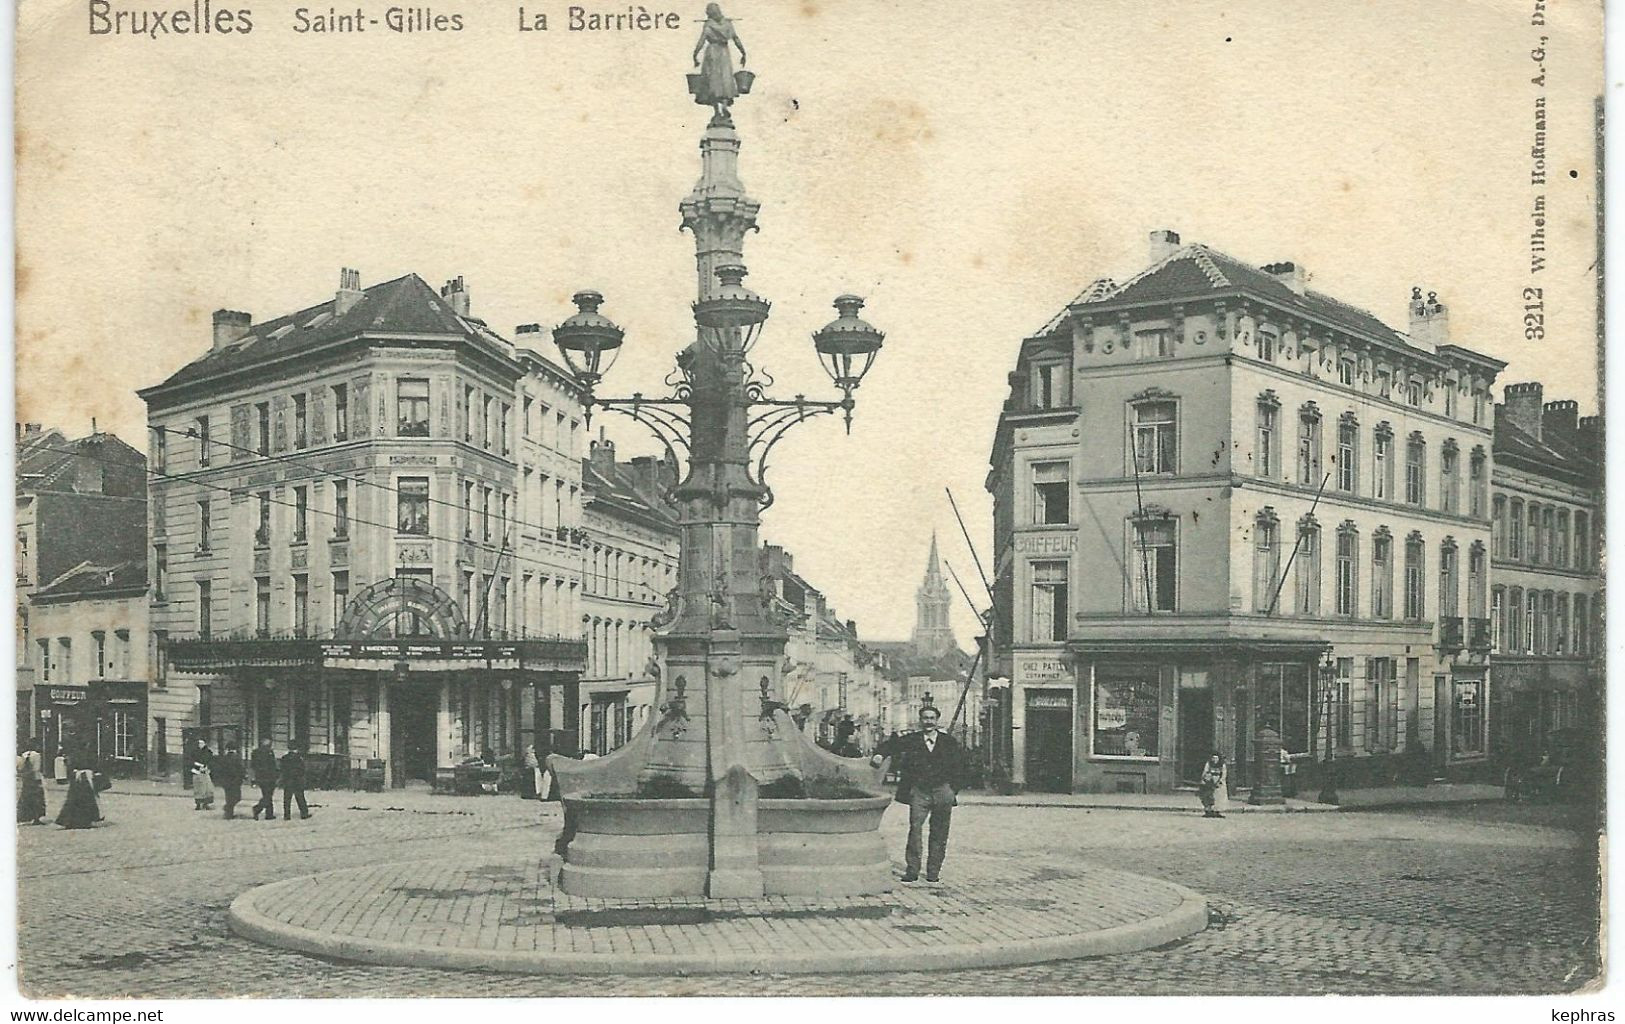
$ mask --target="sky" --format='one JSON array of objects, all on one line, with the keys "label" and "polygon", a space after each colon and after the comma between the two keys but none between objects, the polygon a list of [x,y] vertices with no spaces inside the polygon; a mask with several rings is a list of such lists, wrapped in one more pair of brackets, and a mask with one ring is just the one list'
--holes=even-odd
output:
[{"label": "sky", "polygon": [[[993,433],[1019,345],[1097,276],[1124,279],[1145,266],[1147,233],[1166,228],[1259,265],[1289,258],[1309,268],[1310,285],[1403,327],[1410,286],[1434,290],[1450,306],[1453,341],[1509,362],[1500,383],[1534,379],[1596,413],[1594,96],[1602,85],[1600,8],[1550,4],[1549,25],[1533,27],[1523,0],[1331,2],[1297,7],[1203,3],[738,1],[724,5],[748,49],[757,87],[736,105],[743,181],[763,208],[745,249],[752,287],[775,304],[754,360],[777,379],[779,396],[835,397],[809,341],[843,291],[860,293],[887,342],[862,389],[850,438],[833,417],[800,426],[776,449],[763,537],[792,550],[798,568],[867,639],[906,638],[932,532],[975,600],[984,597],[945,493],[956,496],[984,566],[991,558],[991,507],[984,485]],[[464,18],[457,34],[296,34],[292,3],[251,2],[255,31],[242,36],[90,37],[79,2],[32,0],[18,15],[18,417],[82,434],[95,422],[139,445],[146,417],[133,389],[157,382],[209,348],[211,311],[226,306],[265,319],[323,301],[349,266],[369,285],[414,271],[433,284],[462,274],[476,314],[500,331],[568,316],[572,291],[595,287],[628,339],[602,394],[654,393],[692,331],[693,249],[676,207],[698,176],[698,139],[707,115],[683,89],[703,4],[684,4],[680,31],[568,32],[565,3],[524,4],[549,16],[548,32],[517,32],[519,3],[434,4]],[[1529,273],[1532,195],[1546,194],[1547,269]],[[1545,94],[1547,186],[1530,187],[1535,100]],[[635,424],[595,416],[625,456],[654,450]],[[1543,288],[1547,337],[1525,340],[1523,288]],[[968,647],[975,620],[956,590],[955,624]]]}]

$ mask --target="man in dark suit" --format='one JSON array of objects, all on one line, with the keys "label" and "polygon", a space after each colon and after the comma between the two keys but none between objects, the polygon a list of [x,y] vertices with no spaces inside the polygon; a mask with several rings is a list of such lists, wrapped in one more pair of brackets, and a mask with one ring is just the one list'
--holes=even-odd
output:
[{"label": "man in dark suit", "polygon": [[926,882],[938,881],[947,846],[957,791],[963,786],[966,767],[964,750],[952,736],[939,730],[940,713],[935,707],[926,706],[920,712],[921,731],[885,741],[876,751],[875,762],[889,755],[900,778],[896,800],[909,806],[909,833],[905,853],[906,868],[901,881],[918,881],[921,864],[922,833],[929,822]]},{"label": "man in dark suit", "polygon": [[276,820],[273,798],[278,779],[278,764],[270,739],[264,738],[249,759],[254,782],[261,792],[261,800],[253,807],[253,818],[258,821],[263,810],[267,820]]},{"label": "man in dark suit", "polygon": [[283,818],[291,819],[291,802],[297,802],[301,819],[307,819],[311,816],[307,806],[305,793],[306,777],[306,765],[301,746],[295,742],[281,760],[280,780],[283,790]]}]

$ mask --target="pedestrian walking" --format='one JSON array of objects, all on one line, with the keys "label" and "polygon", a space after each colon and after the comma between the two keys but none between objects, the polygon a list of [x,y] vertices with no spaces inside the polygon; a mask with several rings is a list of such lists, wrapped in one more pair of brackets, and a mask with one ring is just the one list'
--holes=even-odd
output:
[{"label": "pedestrian walking", "polygon": [[523,754],[523,769],[518,778],[522,799],[538,799],[542,792],[542,776],[539,761],[533,744],[526,744]]},{"label": "pedestrian walking", "polygon": [[214,756],[203,737],[196,740],[196,747],[192,753],[192,793],[196,810],[212,809],[214,797],[214,790],[211,772]]},{"label": "pedestrian walking", "polygon": [[223,755],[215,761],[212,773],[213,781],[219,785],[224,795],[224,818],[229,821],[235,818],[234,809],[241,800],[242,786],[244,778],[244,766],[236,743],[229,743]]},{"label": "pedestrian walking", "polygon": [[1227,765],[1222,755],[1215,751],[1204,766],[1199,783],[1198,794],[1204,809],[1204,817],[1221,819],[1224,815],[1222,811],[1230,809],[1227,788]]},{"label": "pedestrian walking", "polygon": [[68,792],[62,808],[56,819],[57,824],[67,829],[86,829],[103,820],[95,790],[93,769],[77,768],[71,771]]},{"label": "pedestrian walking", "polygon": [[267,821],[277,819],[274,810],[274,793],[278,780],[278,764],[270,739],[266,738],[261,740],[259,745],[250,757],[250,766],[255,784],[261,792],[261,797],[253,809],[253,818],[258,821],[263,810]]},{"label": "pedestrian walking", "polygon": [[905,852],[905,870],[901,881],[916,882],[920,875],[923,832],[929,823],[928,849],[925,860],[925,877],[928,882],[938,882],[948,843],[953,808],[957,803],[957,791],[963,787],[966,765],[963,749],[952,736],[939,730],[940,711],[927,705],[920,712],[921,730],[881,744],[873,759],[877,765],[886,755],[891,757],[900,777],[896,800],[909,806],[909,832]]},{"label": "pedestrian walking", "polygon": [[306,765],[300,744],[292,744],[286,754],[282,757],[280,767],[280,780],[283,790],[283,818],[291,819],[291,802],[297,802],[302,820],[311,817],[307,805],[304,791],[306,782]]},{"label": "pedestrian walking", "polygon": [[17,760],[19,784],[17,818],[19,824],[42,824],[47,813],[42,776],[43,759],[37,741],[29,740]]}]

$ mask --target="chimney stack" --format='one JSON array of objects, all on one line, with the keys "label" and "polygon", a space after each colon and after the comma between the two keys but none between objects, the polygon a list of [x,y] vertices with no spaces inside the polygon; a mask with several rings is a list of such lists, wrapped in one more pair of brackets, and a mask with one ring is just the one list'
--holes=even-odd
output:
[{"label": "chimney stack", "polygon": [[251,325],[251,315],[246,312],[222,309],[213,312],[213,349],[218,350],[242,338],[249,332]]},{"label": "chimney stack", "polygon": [[607,480],[613,481],[614,477],[615,453],[614,443],[606,438],[601,431],[600,438],[591,442],[589,453],[590,465],[594,472]]},{"label": "chimney stack", "polygon": [[1180,245],[1180,236],[1172,230],[1161,229],[1150,232],[1149,241],[1149,254],[1150,262],[1156,264],[1177,251]]},{"label": "chimney stack", "polygon": [[1511,424],[1538,441],[1542,439],[1543,433],[1542,415],[1543,411],[1543,385],[1539,382],[1507,384],[1504,390],[1505,417]]},{"label": "chimney stack", "polygon": [[1435,348],[1449,344],[1448,308],[1438,300],[1436,292],[1430,292],[1423,298],[1422,287],[1413,287],[1409,304],[1410,318],[1410,336],[1413,341]]},{"label": "chimney stack", "polygon": [[343,316],[365,296],[361,288],[359,271],[354,269],[341,268],[341,283],[334,302],[334,316]]},{"label": "chimney stack", "polygon": [[463,276],[459,275],[455,278],[446,282],[441,289],[441,294],[456,315],[466,317],[470,315],[470,297],[465,285]]},{"label": "chimney stack", "polygon": [[1304,295],[1306,291],[1306,272],[1302,266],[1292,261],[1284,261],[1267,265],[1261,268],[1265,273],[1269,274],[1292,290],[1297,295]]},{"label": "chimney stack", "polygon": [[1541,428],[1549,439],[1572,445],[1578,441],[1579,420],[1578,415],[1578,403],[1574,400],[1561,400],[1544,404]]}]

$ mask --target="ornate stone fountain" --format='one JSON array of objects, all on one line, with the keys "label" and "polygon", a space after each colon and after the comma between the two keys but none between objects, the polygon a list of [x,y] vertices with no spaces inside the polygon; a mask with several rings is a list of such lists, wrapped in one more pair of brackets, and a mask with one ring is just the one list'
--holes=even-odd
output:
[{"label": "ornate stone fountain", "polygon": [[701,176],[679,208],[695,243],[699,295],[693,306],[697,339],[678,353],[669,397],[600,398],[593,392],[624,340],[622,331],[599,311],[603,296],[587,290],[574,296],[578,311],[554,329],[554,339],[586,393],[588,417],[596,406],[630,415],[655,431],[671,455],[687,453],[686,473],[671,495],[680,510],[680,573],[655,640],[662,672],[658,711],[628,744],[601,759],[547,758],[565,805],[566,825],[558,843],[560,887],[568,894],[617,897],[811,895],[861,895],[892,888],[889,860],[877,828],[890,798],[866,762],[834,756],[817,747],[793,724],[779,695],[786,639],[758,540],[759,513],[773,501],[764,479],[769,452],[791,427],[819,414],[841,413],[850,429],[854,393],[884,338],[858,315],[864,301],[848,294],[835,300],[840,317],[812,335],[820,358],[843,397],[839,400],[771,399],[748,357],[769,314],[769,304],[744,285],[743,236],[755,228],[759,203],[747,195],[738,174],[740,139],[729,112],[734,97],[749,90],[749,72],[733,72],[728,44],[740,45],[730,23],[718,13],[707,19],[695,57],[704,50],[704,70],[688,77],[692,96],[715,112],[701,138]]}]

